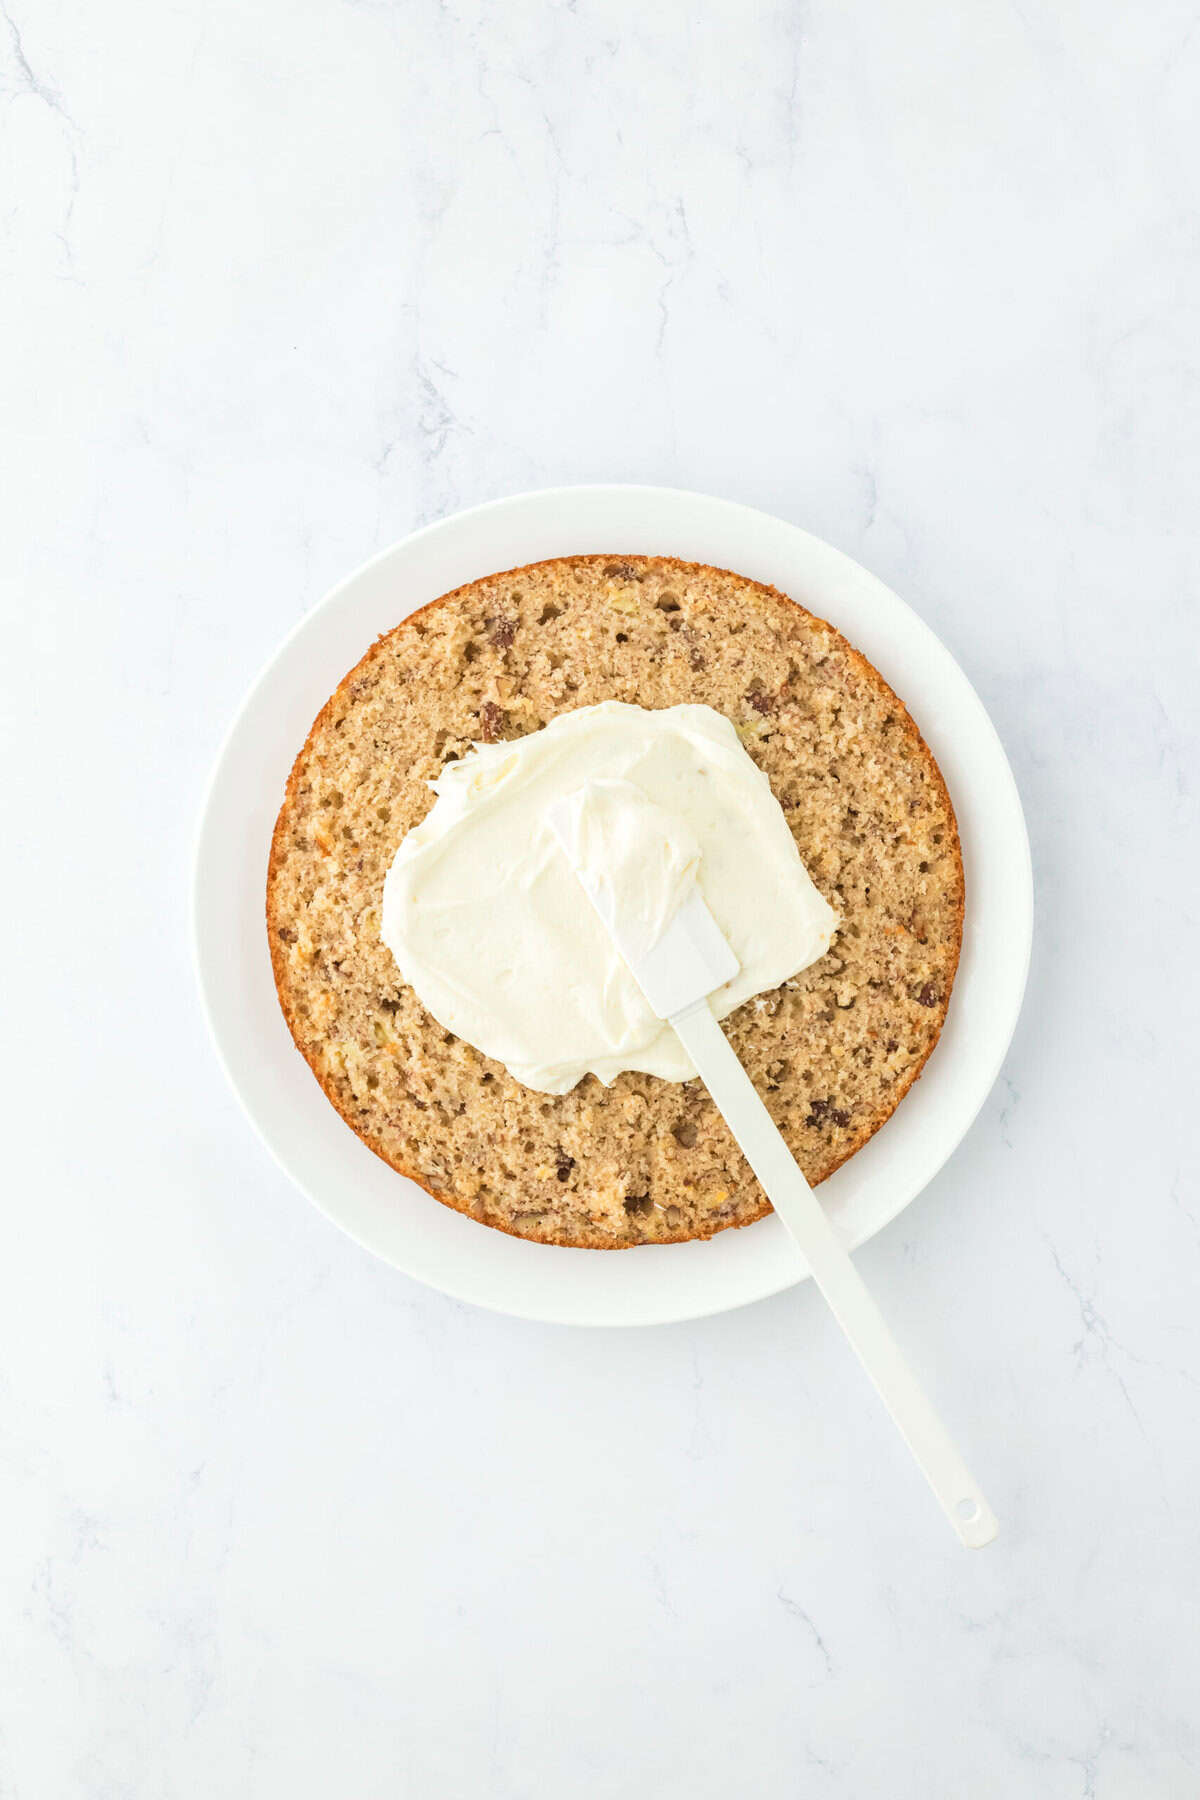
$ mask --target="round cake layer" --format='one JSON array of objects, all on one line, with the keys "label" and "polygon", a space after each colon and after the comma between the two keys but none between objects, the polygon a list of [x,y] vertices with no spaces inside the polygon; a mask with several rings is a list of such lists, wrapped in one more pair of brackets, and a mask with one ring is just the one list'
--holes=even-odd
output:
[{"label": "round cake layer", "polygon": [[953,809],[935,762],[908,713],[877,671],[832,628],[775,590],[722,570],[662,557],[580,555],[493,575],[436,600],[377,641],[324,707],[295,763],[275,829],[268,877],[267,920],[279,1001],[296,1042],[338,1112],[375,1152],[442,1201],[488,1224],[541,1242],[611,1248],[700,1237],[762,1217],[769,1206],[702,1086],[625,1073],[608,1089],[591,1076],[561,1098],[535,1092],[436,1023],[404,984],[378,933],[383,882],[399,841],[433,804],[428,782],[473,742],[523,736],[563,712],[611,698],[655,708],[700,701],[727,715],[774,789],[814,882],[842,919],[829,953],[799,976],[731,1013],[724,1026],[811,1183],[822,1181],[882,1125],[925,1064],[945,1018],[961,942],[964,879]]}]

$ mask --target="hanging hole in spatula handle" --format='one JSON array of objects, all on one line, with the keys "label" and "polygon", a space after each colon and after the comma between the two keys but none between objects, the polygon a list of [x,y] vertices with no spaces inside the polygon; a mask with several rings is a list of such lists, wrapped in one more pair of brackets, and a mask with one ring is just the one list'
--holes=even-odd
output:
[{"label": "hanging hole in spatula handle", "polygon": [[980,1548],[991,1542],[997,1534],[998,1524],[985,1499],[975,1492],[964,1492],[954,1504],[951,1516],[961,1542],[969,1548]]}]

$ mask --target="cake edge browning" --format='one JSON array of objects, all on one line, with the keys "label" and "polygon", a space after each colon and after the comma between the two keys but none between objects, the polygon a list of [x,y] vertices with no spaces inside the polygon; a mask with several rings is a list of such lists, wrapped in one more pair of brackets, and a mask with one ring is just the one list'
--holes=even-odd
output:
[{"label": "cake edge browning", "polygon": [[[478,576],[418,607],[376,638],[338,684],[316,716],[290,770],[273,830],[267,868],[265,913],[272,972],[281,1011],[293,1041],[326,1099],[353,1134],[390,1168],[414,1183],[433,1199],[479,1224],[525,1241],[567,1248],[623,1250],[640,1248],[639,1242],[617,1241],[603,1235],[531,1238],[497,1216],[481,1220],[468,1204],[433,1187],[420,1173],[390,1156],[375,1136],[351,1117],[339,1100],[333,1080],[324,1076],[305,1049],[283,978],[284,952],[279,946],[274,891],[288,815],[317,737],[350,684],[381,654],[382,648],[417,619],[467,593],[481,581],[517,578],[539,569],[609,563],[615,560],[648,561],[696,576],[709,575],[736,580],[790,606],[834,635],[839,647],[867,678],[895,702],[905,735],[923,761],[944,805],[957,877],[953,922],[954,932],[948,978],[925,1052],[898,1080],[889,1105],[877,1108],[853,1139],[809,1182],[814,1187],[823,1183],[875,1136],[919,1079],[941,1037],[952,998],[961,953],[966,896],[961,841],[952,799],[939,765],[907,707],[873,663],[834,626],[774,586],[714,565],[646,552],[592,552],[544,559]],[[774,1210],[760,1188],[757,1206],[743,1215],[654,1240],[658,1245],[709,1240],[721,1232],[754,1224]]]}]

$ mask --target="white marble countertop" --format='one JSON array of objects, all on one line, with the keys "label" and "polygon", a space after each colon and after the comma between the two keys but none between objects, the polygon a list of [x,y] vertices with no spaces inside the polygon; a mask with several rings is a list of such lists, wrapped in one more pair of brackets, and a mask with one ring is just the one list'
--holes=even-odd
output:
[{"label": "white marble countertop", "polygon": [[[10,1],[0,24],[4,578],[6,1254],[1,1261],[0,1795],[6,1800],[673,1795],[823,1800],[1194,1800],[1199,1793],[1200,1203],[1196,1179],[1196,654],[1200,469],[1200,36],[1186,4],[964,6],[918,0],[764,7],[460,1]],[[336,578],[419,522],[498,493],[588,478],[655,481],[744,498],[831,539],[900,590],[952,646],[992,710],[1020,780],[1033,839],[1040,911],[1029,998],[1002,1080],[966,1142],[931,1188],[860,1257],[1003,1517],[1001,1540],[975,1557],[954,1545],[811,1289],[702,1324],[622,1335],[535,1327],[463,1308],[373,1262],[299,1199],[259,1145],[219,1072],[196,1007],[185,924],[190,844],[207,769],[244,688],[284,631]]]}]

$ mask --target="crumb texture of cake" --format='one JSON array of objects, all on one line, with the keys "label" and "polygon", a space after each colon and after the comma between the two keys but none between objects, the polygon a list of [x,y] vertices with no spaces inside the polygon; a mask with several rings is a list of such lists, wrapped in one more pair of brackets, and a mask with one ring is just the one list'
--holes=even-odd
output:
[{"label": "crumb texture of cake", "polygon": [[267,928],[280,1005],[298,1047],[341,1116],[379,1156],[445,1203],[489,1225],[538,1241],[605,1249],[702,1237],[758,1219],[770,1208],[703,1086],[626,1072],[607,1088],[591,1075],[561,1097],[535,1091],[437,1024],[403,982],[379,932],[383,884],[398,844],[434,803],[428,782],[472,744],[524,736],[563,712],[613,699],[652,709],[699,701],[726,715],[773,787],[812,879],[842,920],[829,952],[800,975],[732,1012],[723,1026],[811,1183],[825,1179],[882,1126],[920,1071],[942,1030],[959,955],[964,881],[954,813],[937,765],[904,707],[874,668],[831,627],[776,591],[729,572],[657,556],[576,556],[490,576],[432,602],[375,643],[322,709],[294,766],[275,828],[267,884]]}]

